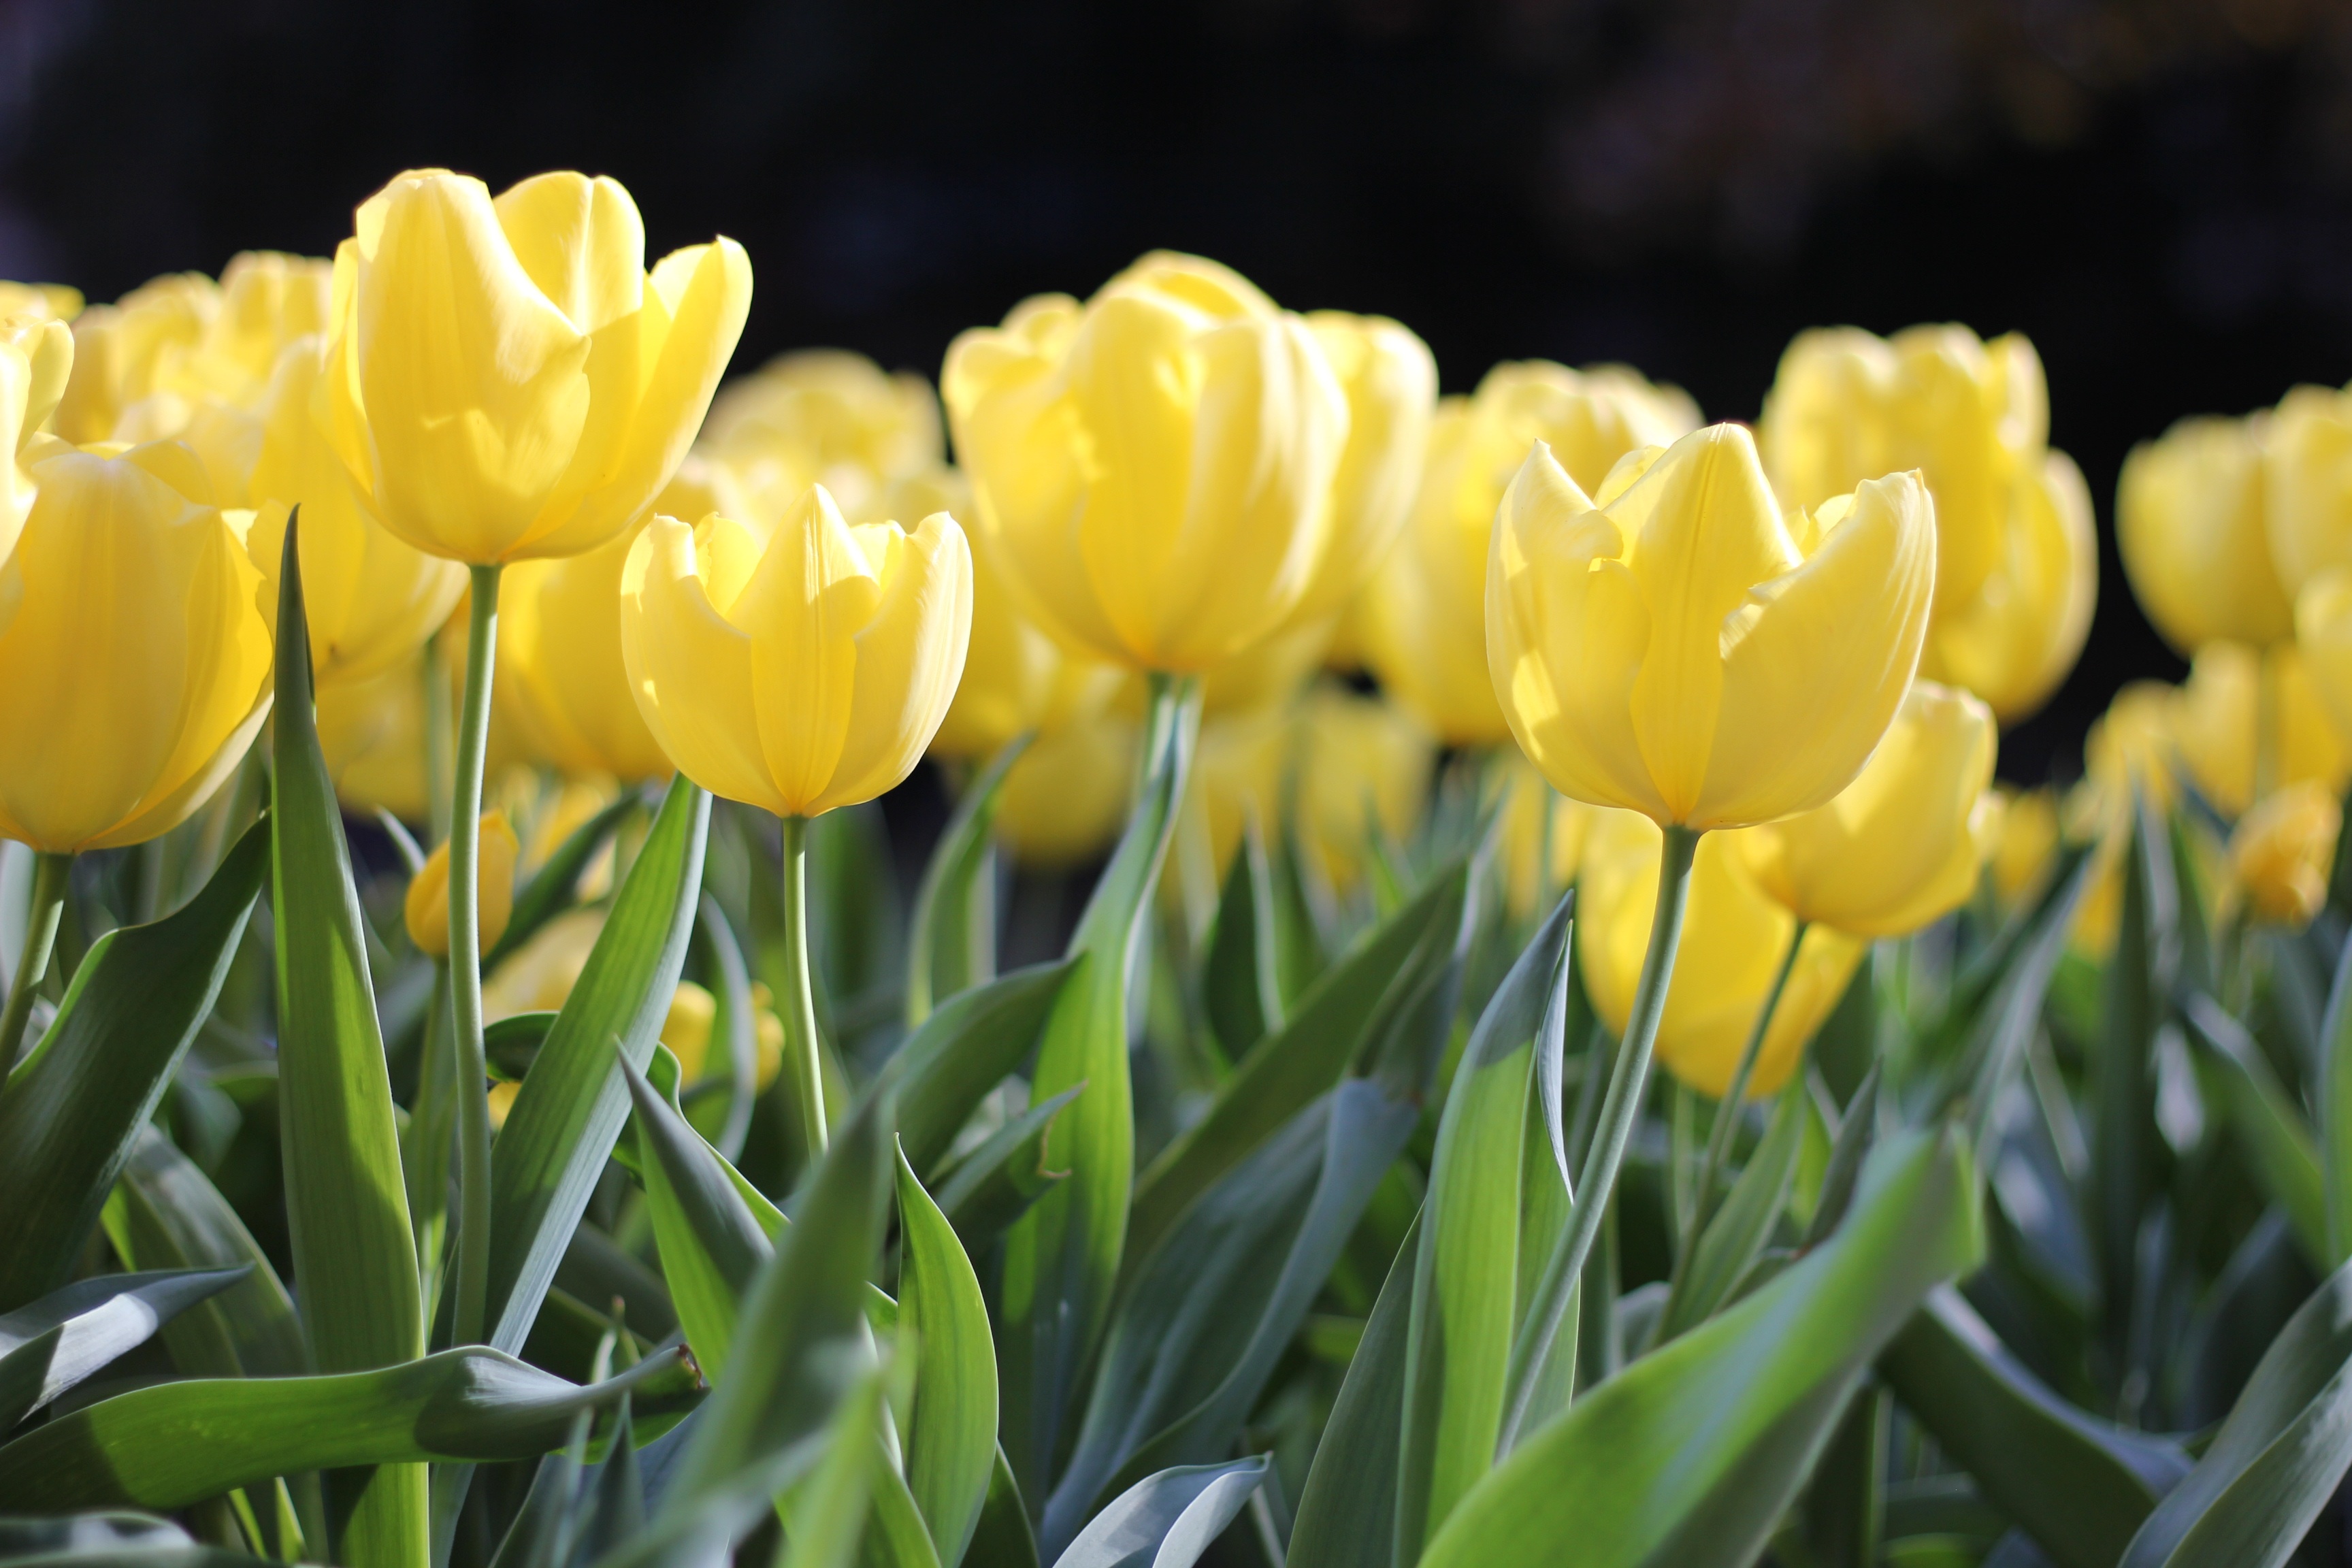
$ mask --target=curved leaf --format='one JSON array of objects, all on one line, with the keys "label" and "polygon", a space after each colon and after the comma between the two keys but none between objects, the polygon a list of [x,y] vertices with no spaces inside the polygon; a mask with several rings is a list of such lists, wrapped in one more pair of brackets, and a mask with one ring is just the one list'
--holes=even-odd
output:
[{"label": "curved leaf", "polygon": [[1396,1485],[1406,1375],[1408,1332],[1423,1216],[1416,1213],[1376,1301],[1314,1456],[1294,1523],[1288,1552],[1288,1568],[1392,1568],[1396,1511]]},{"label": "curved leaf", "polygon": [[0,1434],[152,1335],[173,1315],[246,1278],[247,1268],[102,1276],[75,1282],[0,1318]]},{"label": "curved leaf", "polygon": [[1055,1562],[1055,1568],[1190,1568],[1234,1520],[1266,1476],[1270,1460],[1263,1456],[1219,1464],[1169,1468],[1139,1481],[1097,1515]]},{"label": "curved leaf", "polygon": [[910,1027],[921,1025],[938,1003],[992,978],[995,960],[992,827],[1003,780],[1033,738],[1025,731],[1003,746],[961,795],[926,867],[910,919],[905,1016]]},{"label": "curved leaf", "polygon": [[889,1058],[863,1099],[891,1091],[898,1106],[898,1135],[908,1160],[919,1173],[933,1173],[980,1100],[1027,1058],[1063,991],[1086,960],[1081,955],[1030,966],[952,996],[932,1011]]},{"label": "curved leaf", "polygon": [[1086,1089],[1082,1082],[1014,1117],[949,1169],[940,1185],[939,1203],[969,1253],[981,1251],[1069,1172],[1048,1169],[1045,1161],[1054,1119]]},{"label": "curved leaf", "polygon": [[770,1238],[737,1192],[720,1158],[625,1056],[620,1062],[633,1102],[642,1177],[663,1269],[688,1344],[714,1384],[722,1377],[730,1358],[740,1300],[774,1252]]},{"label": "curved leaf", "polygon": [[898,1289],[899,1329],[912,1337],[914,1360],[912,1407],[899,1422],[906,1437],[907,1484],[936,1544],[937,1562],[952,1568],[963,1556],[982,1510],[996,1458],[996,1365],[987,1306],[971,1264],[947,1217],[926,1193],[901,1152],[897,1179],[903,1249]]},{"label": "curved leaf", "polygon": [[1721,1206],[1703,1230],[1693,1251],[1687,1274],[1673,1282],[1660,1320],[1659,1339],[1668,1342],[1706,1318],[1729,1299],[1763,1250],[1788,1196],[1802,1147],[1809,1093],[1801,1075],[1784,1089],[1766,1134]]}]

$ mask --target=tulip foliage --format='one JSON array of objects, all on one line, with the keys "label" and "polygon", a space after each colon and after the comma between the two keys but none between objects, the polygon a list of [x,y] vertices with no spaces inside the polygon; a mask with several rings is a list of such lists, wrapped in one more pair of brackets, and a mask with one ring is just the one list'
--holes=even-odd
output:
[{"label": "tulip foliage", "polygon": [[71,289],[0,284],[0,1561],[224,1568],[256,1558],[369,1568],[1102,1568],[1974,1563],[2096,1568],[2315,1562],[2352,1445],[2352,877],[2338,844],[2352,752],[2351,395],[2299,390],[2269,415],[2187,422],[2132,458],[2117,505],[2130,583],[2192,673],[2118,694],[2068,798],[1994,785],[2000,729],[2043,701],[2079,653],[2095,589],[2093,521],[2029,343],[1948,327],[1801,336],[1748,430],[1627,367],[1511,363],[1444,400],[1428,347],[1390,319],[1286,310],[1229,268],[1157,252],[1082,300],[1044,295],[955,340],[932,386],[840,351],[794,353],[719,384],[751,303],[751,261],[723,237],[651,262],[635,203],[613,180],[544,174],[506,191],[424,170],[372,197],[333,263],[256,254],[86,310]]}]

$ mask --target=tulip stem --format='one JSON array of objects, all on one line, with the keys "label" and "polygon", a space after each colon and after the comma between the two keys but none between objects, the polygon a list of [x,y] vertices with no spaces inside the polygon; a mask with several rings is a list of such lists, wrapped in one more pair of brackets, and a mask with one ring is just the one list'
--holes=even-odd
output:
[{"label": "tulip stem", "polygon": [[1626,1027],[1575,1192],[1567,1228],[1553,1249],[1511,1348],[1506,1380],[1507,1404],[1496,1448],[1498,1458],[1509,1453],[1518,1439],[1574,1289],[1603,1221],[1633,1128],[1638,1119],[1660,1019],[1663,1015],[1686,905],[1691,868],[1701,831],[1671,825],[1664,829],[1657,894],[1650,937]]},{"label": "tulip stem", "polygon": [[479,828],[496,643],[499,565],[472,565],[467,671],[461,709],[450,820],[448,948],[456,1049],[459,1187],[453,1345],[483,1343],[488,1299],[491,1206],[490,1132],[483,1029],[478,919]]},{"label": "tulip stem", "polygon": [[783,817],[784,933],[790,994],[782,999],[786,1062],[800,1108],[807,1158],[811,1167],[825,1152],[829,1142],[823,1074],[809,959],[806,892],[807,817],[793,815]]},{"label": "tulip stem", "polygon": [[1797,961],[1810,922],[1798,921],[1717,1111],[1692,1196],[1687,1223],[1683,1226],[1675,1273],[1677,1279],[1685,1273],[1699,1234],[1713,1215],[1717,1184],[1728,1155],[1749,1084],[1772,1021]]},{"label": "tulip stem", "polygon": [[61,917],[73,857],[69,854],[37,854],[24,944],[4,1006],[0,1008],[0,1080],[16,1061],[37,988],[47,970]]}]

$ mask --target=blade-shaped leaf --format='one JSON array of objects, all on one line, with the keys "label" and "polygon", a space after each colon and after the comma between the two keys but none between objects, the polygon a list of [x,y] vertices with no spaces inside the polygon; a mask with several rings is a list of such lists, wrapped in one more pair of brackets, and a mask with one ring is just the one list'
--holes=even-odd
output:
[{"label": "blade-shaped leaf", "polygon": [[32,1517],[0,1520],[0,1560],[16,1568],[251,1568],[253,1558],[242,1552],[199,1545],[178,1525],[159,1518],[127,1512],[105,1512],[50,1518]]},{"label": "blade-shaped leaf", "polygon": [[[2326,1006],[2320,1037],[2323,1057],[2318,1079],[2319,1116],[2329,1243],[2326,1261],[2332,1269],[2352,1258],[2352,942],[2347,942],[2339,956]],[[2346,874],[2347,849],[2339,847],[2336,871],[2339,888]]]},{"label": "blade-shaped leaf", "polygon": [[920,1025],[938,1003],[992,978],[995,962],[992,827],[1003,780],[1033,738],[1025,732],[1003,746],[961,795],[927,866],[910,919],[906,1005],[909,1027]]},{"label": "blade-shaped leaf", "polygon": [[2196,993],[2180,1010],[2192,1036],[2207,1047],[2228,1118],[2264,1192],[2284,1210],[2308,1260],[2323,1265],[2329,1257],[2327,1199],[2319,1150],[2307,1122],[2251,1036],[2210,996]]},{"label": "blade-shaped leaf", "polygon": [[0,1317],[0,1432],[5,1432],[24,1417],[148,1339],[173,1314],[245,1279],[247,1269],[242,1268],[103,1276],[79,1281]]},{"label": "blade-shaped leaf", "polygon": [[714,1385],[722,1377],[730,1358],[740,1300],[774,1252],[769,1237],[739,1194],[719,1157],[625,1056],[621,1064],[633,1102],[641,1173],[661,1260],[688,1342]]},{"label": "blade-shaped leaf", "polygon": [[906,1441],[907,1483],[935,1542],[939,1563],[955,1568],[971,1540],[988,1491],[996,1456],[996,1368],[988,1309],[971,1264],[947,1217],[929,1197],[901,1153],[897,1176],[902,1244],[898,1300],[900,1333],[911,1336],[915,1359],[911,1408],[899,1421]]},{"label": "blade-shaped leaf", "polygon": [[289,1296],[260,1246],[208,1177],[152,1125],[143,1130],[120,1181],[131,1255],[125,1259],[139,1268],[249,1268],[243,1281],[187,1310],[184,1318],[208,1317],[218,1338],[231,1348],[236,1364],[199,1369],[183,1364],[182,1371],[200,1375],[294,1376],[309,1370],[299,1326]]},{"label": "blade-shaped leaf", "polygon": [[1358,1344],[1315,1455],[1294,1521],[1288,1553],[1289,1568],[1390,1568],[1393,1561],[1396,1483],[1406,1376],[1408,1333],[1422,1218],[1415,1215]]},{"label": "blade-shaped leaf", "polygon": [[1055,1561],[1055,1568],[1190,1568],[1239,1513],[1267,1474],[1269,1458],[1262,1456],[1218,1464],[1170,1468],[1139,1481],[1096,1516]]},{"label": "blade-shaped leaf", "polygon": [[0,1310],[21,1306],[64,1282],[73,1259],[97,1225],[105,1199],[219,992],[268,867],[269,830],[258,824],[242,837],[203,890],[185,908],[151,925],[117,930],[100,939],[77,969],[59,1011],[34,1055],[17,1066],[0,1090],[0,1191],[9,1194],[8,1223],[0,1226]]},{"label": "blade-shaped leaf", "polygon": [[1801,1076],[1784,1089],[1767,1132],[1720,1208],[1699,1237],[1686,1276],[1673,1282],[1661,1320],[1659,1338],[1668,1342],[1714,1313],[1731,1295],[1764,1248],[1786,1200],[1802,1147],[1808,1093]]},{"label": "blade-shaped leaf", "polygon": [[1068,1172],[1049,1169],[1045,1163],[1052,1125],[1064,1108],[1086,1090],[1082,1082],[1013,1118],[950,1169],[940,1185],[939,1203],[969,1252],[981,1251],[1055,1184],[1067,1178]]},{"label": "blade-shaped leaf", "polygon": [[1245,823],[1244,837],[1223,885],[1202,974],[1202,1005],[1210,1028],[1230,1057],[1239,1057],[1283,1022],[1286,1011],[1278,971],[1276,898],[1264,842],[1253,817]]},{"label": "blade-shaped leaf", "polygon": [[932,1011],[887,1062],[864,1098],[891,1091],[898,1104],[898,1133],[908,1160],[919,1173],[933,1173],[980,1101],[1027,1058],[1064,989],[1085,960],[1073,957],[1024,968],[953,996]]},{"label": "blade-shaped leaf", "polygon": [[995,1451],[988,1490],[965,1556],[975,1568],[1038,1568],[1039,1557],[1027,1510],[1008,1462],[1000,1447]]}]

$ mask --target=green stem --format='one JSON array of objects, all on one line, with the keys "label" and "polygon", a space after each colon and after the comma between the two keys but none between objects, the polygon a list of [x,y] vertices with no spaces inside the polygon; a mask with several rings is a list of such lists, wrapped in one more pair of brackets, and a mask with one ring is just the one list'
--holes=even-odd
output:
[{"label": "green stem", "polygon": [[812,1165],[826,1151],[829,1141],[822,1065],[810,967],[806,890],[806,838],[809,818],[796,816],[782,817],[784,876],[784,932],[790,994],[782,998],[786,1064],[800,1108],[808,1159]]},{"label": "green stem", "polygon": [[1712,1216],[1717,1183],[1724,1168],[1752,1076],[1770,1025],[1797,961],[1810,922],[1798,921],[1717,1110],[1692,1196],[1689,1218],[1682,1232],[1675,1272],[1678,1279],[1685,1270],[1697,1237]]},{"label": "green stem", "polygon": [[37,989],[47,970],[59,923],[73,858],[70,854],[37,853],[24,945],[4,1007],[0,1007],[0,1079],[16,1060]]},{"label": "green stem", "polygon": [[452,721],[448,688],[438,637],[427,638],[423,648],[422,668],[426,783],[428,849],[447,841],[451,826],[453,788],[451,742]]},{"label": "green stem", "polygon": [[1649,941],[1623,1037],[1574,1195],[1569,1226],[1555,1246],[1511,1348],[1506,1384],[1507,1405],[1497,1447],[1498,1458],[1514,1448],[1571,1297],[1601,1224],[1643,1096],[1656,1035],[1668,991],[1687,900],[1690,872],[1701,830],[1669,826],[1664,829],[1657,897]]},{"label": "green stem", "polygon": [[457,1250],[454,1345],[482,1343],[488,1283],[490,1210],[490,1133],[483,1032],[478,922],[479,826],[497,632],[497,606],[501,568],[494,564],[472,566],[467,673],[460,716],[449,837],[449,961],[456,1052],[460,1203]]}]

